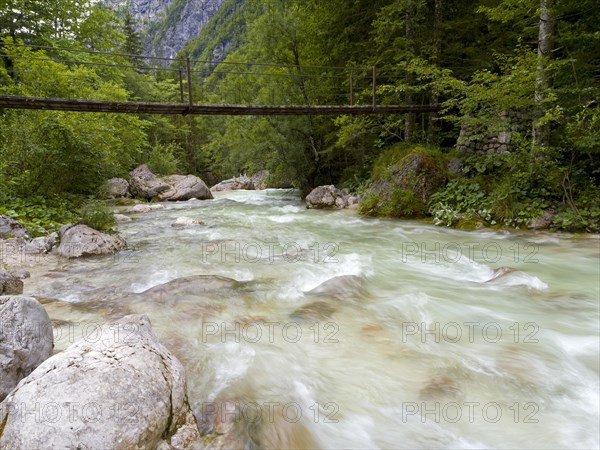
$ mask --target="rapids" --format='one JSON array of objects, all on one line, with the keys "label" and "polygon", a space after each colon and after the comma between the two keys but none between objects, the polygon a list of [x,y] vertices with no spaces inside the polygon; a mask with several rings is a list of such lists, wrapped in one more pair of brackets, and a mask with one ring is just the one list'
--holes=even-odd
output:
[{"label": "rapids", "polygon": [[[133,312],[147,313],[159,338],[186,366],[190,401],[198,418],[217,402],[233,402],[257,445],[268,445],[267,434],[289,433],[289,441],[308,442],[321,448],[595,448],[599,447],[599,238],[536,232],[456,231],[417,222],[363,218],[350,211],[306,210],[295,191],[269,190],[220,192],[215,200],[165,204],[165,209],[134,215],[134,221],[120,224],[119,229],[131,248],[112,257],[52,261],[45,272],[26,281],[26,293],[42,300],[55,325],[56,351],[62,350],[77,338],[93,339],[98,325]],[[172,227],[179,216],[202,220],[204,225]]]}]

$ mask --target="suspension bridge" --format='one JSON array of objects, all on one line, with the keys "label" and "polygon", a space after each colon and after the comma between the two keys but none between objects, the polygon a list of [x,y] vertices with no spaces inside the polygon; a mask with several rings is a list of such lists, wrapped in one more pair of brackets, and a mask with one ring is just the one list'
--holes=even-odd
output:
[{"label": "suspension bridge", "polygon": [[[1,43],[1,56],[7,76],[0,77],[0,108],[86,112],[180,115],[273,115],[281,116],[300,115],[363,115],[437,112],[440,106],[430,104],[408,105],[390,103],[390,96],[378,94],[378,87],[391,84],[404,77],[397,69],[369,67],[340,67],[194,60],[190,59],[174,59],[22,44]],[[130,74],[131,78],[148,76],[163,82],[165,92],[151,94],[140,92],[125,93],[115,86],[111,96],[111,85],[103,82],[114,70]]]}]

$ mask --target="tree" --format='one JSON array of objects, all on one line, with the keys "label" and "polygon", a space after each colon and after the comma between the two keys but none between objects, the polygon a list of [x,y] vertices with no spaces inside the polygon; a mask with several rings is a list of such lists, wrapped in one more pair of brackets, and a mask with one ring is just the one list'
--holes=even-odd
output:
[{"label": "tree", "polygon": [[135,21],[129,11],[127,11],[124,18],[123,23],[123,31],[125,36],[125,40],[122,47],[123,52],[129,55],[133,55],[138,56],[144,54],[144,49],[141,38],[140,33],[136,27]]},{"label": "tree", "polygon": [[[546,92],[550,87],[550,81],[547,69],[547,62],[551,55],[553,47],[555,20],[551,9],[553,5],[553,0],[541,0],[540,8],[538,42],[537,59],[536,82],[535,99],[538,105],[538,110],[543,111],[543,104],[547,96]],[[533,129],[533,140],[534,146],[541,145],[549,145],[548,124],[541,124],[534,120]],[[537,120],[541,119],[539,114]]]}]

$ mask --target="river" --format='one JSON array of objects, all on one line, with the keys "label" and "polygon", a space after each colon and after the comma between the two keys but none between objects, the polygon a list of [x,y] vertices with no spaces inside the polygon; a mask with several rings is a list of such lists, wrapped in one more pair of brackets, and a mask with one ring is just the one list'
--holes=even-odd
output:
[{"label": "river", "polygon": [[[595,448],[599,447],[599,238],[546,233],[495,231],[456,231],[417,222],[363,218],[350,211],[306,210],[296,193],[283,190],[218,192],[216,200],[166,204],[164,209],[134,216],[134,221],[120,224],[119,229],[131,248],[112,257],[54,261],[49,271],[26,281],[26,293],[41,298],[55,325],[57,352],[79,337],[93,339],[97,325],[133,312],[148,314],[158,337],[186,366],[190,401],[197,415],[207,412],[214,402],[230,401],[246,423],[261,423],[254,440],[267,432],[302,436],[298,439],[321,448]],[[174,228],[171,222],[182,216],[201,220],[206,224]]]}]

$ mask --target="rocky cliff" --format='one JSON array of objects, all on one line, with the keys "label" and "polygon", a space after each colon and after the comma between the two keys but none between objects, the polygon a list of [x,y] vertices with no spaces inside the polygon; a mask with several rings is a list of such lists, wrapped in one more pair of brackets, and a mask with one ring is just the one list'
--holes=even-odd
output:
[{"label": "rocky cliff", "polygon": [[[186,43],[191,39],[197,36],[202,28],[221,7],[225,0],[129,0],[126,4],[131,14],[140,30],[146,55],[168,58],[174,58]],[[106,0],[114,4],[111,0]]]}]

